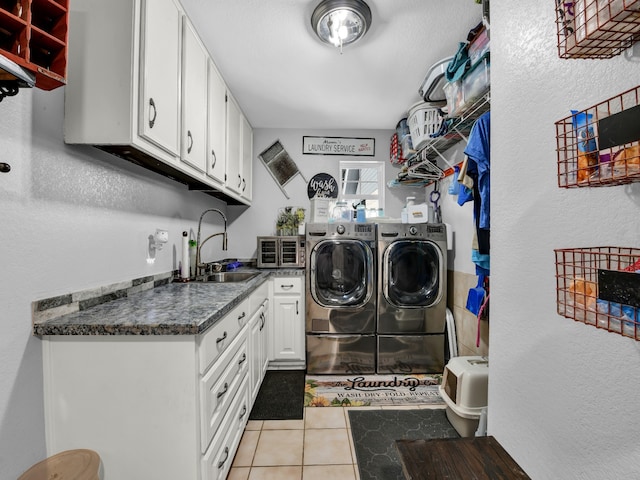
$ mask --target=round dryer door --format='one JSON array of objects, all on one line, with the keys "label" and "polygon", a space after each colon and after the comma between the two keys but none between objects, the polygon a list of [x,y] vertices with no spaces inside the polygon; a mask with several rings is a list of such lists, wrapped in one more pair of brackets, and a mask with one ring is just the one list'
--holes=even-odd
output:
[{"label": "round dryer door", "polygon": [[310,286],[313,299],[320,305],[326,307],[351,307],[364,305],[370,298],[373,290],[373,256],[370,248],[364,243],[358,240],[348,240],[325,240],[320,242],[313,248],[310,258],[311,265]]},{"label": "round dryer door", "polygon": [[429,307],[441,301],[444,278],[444,269],[442,253],[437,245],[433,242],[421,240],[399,240],[390,244],[384,252],[382,278],[384,295],[390,304],[397,307]]}]

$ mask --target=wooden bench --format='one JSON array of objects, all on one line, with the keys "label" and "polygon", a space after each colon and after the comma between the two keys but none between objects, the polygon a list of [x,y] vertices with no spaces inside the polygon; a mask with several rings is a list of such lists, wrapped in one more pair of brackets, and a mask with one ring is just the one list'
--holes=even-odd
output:
[{"label": "wooden bench", "polygon": [[399,454],[403,472],[407,480],[440,480],[444,479],[453,480],[522,480],[530,478],[503,448],[493,436],[452,439],[409,440],[397,440],[396,444]]}]

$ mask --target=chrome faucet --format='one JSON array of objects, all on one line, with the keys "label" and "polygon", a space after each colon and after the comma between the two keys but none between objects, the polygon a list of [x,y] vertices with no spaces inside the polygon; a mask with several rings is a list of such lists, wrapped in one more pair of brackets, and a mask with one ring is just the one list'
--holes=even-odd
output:
[{"label": "chrome faucet", "polygon": [[[222,235],[222,250],[225,251],[227,250],[227,219],[223,212],[217,209],[214,208],[206,210],[201,214],[198,225],[197,237],[196,256],[196,278],[200,270],[206,266],[200,263],[201,257],[201,249],[204,244],[210,239],[218,235]],[[224,231],[217,233],[211,235],[201,242],[200,243],[201,233],[201,226],[203,218],[208,212],[217,212],[221,216],[224,221]]]}]

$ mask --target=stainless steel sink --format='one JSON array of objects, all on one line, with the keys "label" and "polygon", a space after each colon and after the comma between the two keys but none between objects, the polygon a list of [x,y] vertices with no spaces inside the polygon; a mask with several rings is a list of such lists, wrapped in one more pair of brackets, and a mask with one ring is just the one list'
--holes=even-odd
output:
[{"label": "stainless steel sink", "polygon": [[261,272],[246,272],[229,271],[225,272],[218,272],[207,275],[197,281],[208,282],[225,283],[238,282],[242,282],[250,280],[256,277]]}]

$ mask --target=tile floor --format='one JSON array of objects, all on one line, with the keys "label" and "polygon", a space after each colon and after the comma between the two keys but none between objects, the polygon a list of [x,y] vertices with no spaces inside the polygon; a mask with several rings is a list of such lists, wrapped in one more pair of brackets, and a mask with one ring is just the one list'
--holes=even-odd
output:
[{"label": "tile floor", "polygon": [[[227,480],[324,480],[328,478],[344,480],[359,480],[359,476],[349,423],[348,408],[334,407],[323,408],[309,407],[304,409],[304,420],[264,421],[249,421],[244,433]],[[408,407],[371,407],[392,409],[405,408],[442,408],[442,406],[424,405],[414,406]],[[356,407],[360,409],[369,407]]]}]

